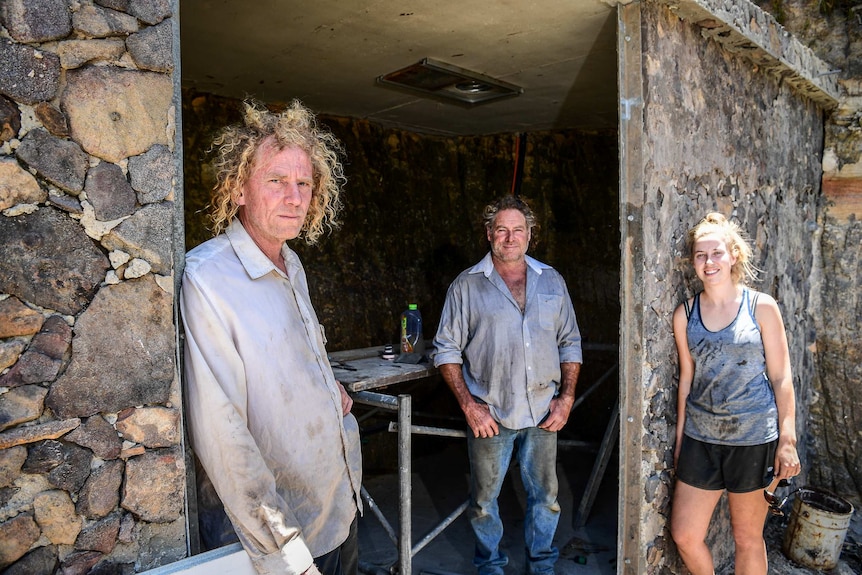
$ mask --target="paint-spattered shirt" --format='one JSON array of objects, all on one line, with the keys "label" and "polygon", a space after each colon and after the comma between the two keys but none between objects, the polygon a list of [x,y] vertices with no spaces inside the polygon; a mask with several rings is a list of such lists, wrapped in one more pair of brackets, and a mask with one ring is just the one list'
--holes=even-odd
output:
[{"label": "paint-spattered shirt", "polygon": [[360,503],[361,460],[357,422],[352,415],[342,416],[341,396],[325,352],[323,332],[310,301],[305,272],[297,255],[285,245],[282,250],[287,270],[286,276],[261,251],[236,219],[225,232],[192,250],[187,257],[181,293],[181,306],[185,332],[186,395],[192,444],[226,509],[242,543],[259,573],[299,574],[311,565],[312,559],[333,550],[345,541]]},{"label": "paint-spattered shirt", "polygon": [[506,428],[517,430],[536,426],[549,414],[551,401],[559,389],[561,377],[561,363],[582,363],[581,338],[572,302],[562,276],[551,267],[527,256],[526,306],[523,313],[502,278],[495,270],[490,252],[481,262],[460,274],[449,287],[434,345],[434,365],[460,364],[467,388],[474,397],[489,405],[492,417]]},{"label": "paint-spattered shirt", "polygon": [[734,321],[722,330],[714,332],[707,329],[702,322],[699,294],[695,296],[687,326],[688,345],[695,365],[691,389],[686,401],[684,434],[703,442],[724,445],[760,445],[777,439],[779,435],[775,396],[766,374],[765,353],[760,330],[755,318],[751,290],[744,289],[740,306]]}]

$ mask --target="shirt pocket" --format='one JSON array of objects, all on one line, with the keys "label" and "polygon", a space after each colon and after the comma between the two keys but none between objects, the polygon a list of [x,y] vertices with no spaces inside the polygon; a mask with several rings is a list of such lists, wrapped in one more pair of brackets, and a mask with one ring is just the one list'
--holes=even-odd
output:
[{"label": "shirt pocket", "polygon": [[560,314],[563,299],[562,296],[550,294],[538,294],[539,308],[539,323],[541,328],[545,330],[554,330],[556,327],[556,321]]}]

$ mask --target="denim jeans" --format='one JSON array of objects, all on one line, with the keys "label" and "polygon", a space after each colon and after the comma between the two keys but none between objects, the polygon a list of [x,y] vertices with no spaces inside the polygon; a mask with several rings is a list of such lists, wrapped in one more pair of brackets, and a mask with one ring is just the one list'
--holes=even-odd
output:
[{"label": "denim jeans", "polygon": [[515,431],[499,426],[499,435],[489,438],[475,438],[468,432],[468,450],[471,472],[471,489],[468,516],[477,540],[474,561],[480,575],[502,575],[508,559],[499,547],[504,532],[497,501],[515,449],[527,498],[524,524],[526,552],[526,575],[552,575],[560,551],[552,545],[560,514],[560,507],[557,500],[558,486],[556,471],[557,434],[534,427]]}]

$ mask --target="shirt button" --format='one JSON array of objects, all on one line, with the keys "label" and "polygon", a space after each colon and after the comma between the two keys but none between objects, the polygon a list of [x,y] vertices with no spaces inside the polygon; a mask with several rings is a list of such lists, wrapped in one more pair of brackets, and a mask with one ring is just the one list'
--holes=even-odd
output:
[{"label": "shirt button", "polygon": [[528,342],[526,342],[525,347],[530,347],[530,343]]},{"label": "shirt button", "polygon": [[531,366],[528,366],[527,369],[529,372],[531,370]]}]

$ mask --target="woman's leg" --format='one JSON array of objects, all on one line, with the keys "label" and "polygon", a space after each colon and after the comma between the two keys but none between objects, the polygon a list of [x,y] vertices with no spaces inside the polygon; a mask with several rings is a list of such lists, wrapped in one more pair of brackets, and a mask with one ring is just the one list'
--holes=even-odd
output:
[{"label": "woman's leg", "polygon": [[768,510],[768,506],[761,489],[745,493],[729,493],[729,502],[731,521],[735,543],[735,575],[767,575],[767,555],[763,532]]},{"label": "woman's leg", "polygon": [[[721,495],[724,490],[706,490],[697,488],[678,480],[675,485],[672,504],[671,525],[671,533],[680,554],[687,568],[691,571],[692,575],[714,575],[714,567],[711,553],[705,541],[707,533],[715,507]],[[735,575],[743,575],[740,571]]]}]

